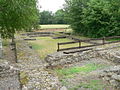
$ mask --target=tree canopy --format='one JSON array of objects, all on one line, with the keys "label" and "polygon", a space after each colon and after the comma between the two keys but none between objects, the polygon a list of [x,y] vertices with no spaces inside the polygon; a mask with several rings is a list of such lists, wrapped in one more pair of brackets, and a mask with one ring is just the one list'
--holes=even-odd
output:
[{"label": "tree canopy", "polygon": [[61,10],[58,10],[54,13],[53,13],[50,11],[44,11],[40,12],[40,24],[66,24],[66,22],[64,18],[65,17],[63,9],[59,9]]},{"label": "tree canopy", "polygon": [[91,37],[104,37],[116,35],[120,35],[120,22],[119,24],[120,18],[120,5],[119,0],[66,0],[66,5],[65,3],[64,8],[66,12],[66,14],[65,14],[67,18],[66,18],[67,20],[70,24],[75,33],[80,33],[78,34],[86,36]]},{"label": "tree canopy", "polygon": [[40,12],[40,24],[52,24],[54,20],[53,19],[53,13],[50,11],[44,11]]},{"label": "tree canopy", "polygon": [[32,28],[36,25],[38,18],[38,11],[37,7],[36,3],[37,5],[37,0],[0,0],[0,32],[2,36],[2,37],[7,38],[9,37],[10,38],[14,35],[16,31],[25,30]]}]

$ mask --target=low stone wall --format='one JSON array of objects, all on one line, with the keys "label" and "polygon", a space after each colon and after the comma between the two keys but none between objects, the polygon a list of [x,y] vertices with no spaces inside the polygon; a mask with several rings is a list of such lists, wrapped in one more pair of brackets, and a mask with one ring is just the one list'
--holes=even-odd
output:
[{"label": "low stone wall", "polygon": [[118,46],[114,47],[106,48],[102,49],[104,48],[94,48],[93,50],[85,51],[79,53],[69,54],[65,54],[62,52],[52,53],[54,54],[48,55],[45,59],[45,60],[49,65],[50,66],[55,66],[68,64],[76,62],[79,62],[83,60],[90,60],[92,58],[99,58],[97,57],[101,58],[106,59],[109,61],[111,61],[115,63],[116,64],[120,64],[120,50]]},{"label": "low stone wall", "polygon": [[120,65],[120,47],[115,47],[113,48],[108,49],[104,49],[96,50],[94,51],[95,57],[99,57],[104,59],[108,59],[107,60],[112,62],[116,64],[116,65]]},{"label": "low stone wall", "polygon": [[118,66],[114,66],[109,68],[105,70],[102,70],[104,71],[100,74],[100,78],[103,78],[103,80],[107,81],[113,86],[119,90],[120,90],[120,65]]},{"label": "low stone wall", "polygon": [[69,64],[76,62],[79,62],[83,60],[90,60],[90,59],[95,57],[95,55],[93,51],[91,49],[90,51],[86,51],[81,53],[67,54],[63,54],[62,52],[58,52],[47,56],[45,59],[45,60],[49,65],[50,66],[55,66]]}]

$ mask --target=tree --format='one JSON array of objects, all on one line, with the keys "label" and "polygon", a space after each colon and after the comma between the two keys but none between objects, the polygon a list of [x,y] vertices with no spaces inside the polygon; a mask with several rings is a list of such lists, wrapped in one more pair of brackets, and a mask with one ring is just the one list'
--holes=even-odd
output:
[{"label": "tree", "polygon": [[68,20],[71,26],[74,31],[75,32],[85,36],[92,37],[105,37],[109,36],[120,35],[120,22],[119,24],[120,18],[120,7],[119,0],[66,0],[66,3],[64,7],[65,7],[67,20]]},{"label": "tree", "polygon": [[40,14],[40,24],[53,24],[54,22],[53,13],[50,11],[42,11]]},{"label": "tree", "polygon": [[84,8],[86,7],[86,2],[87,4],[88,0],[65,0],[66,4],[64,5],[65,13],[66,11],[65,17],[67,21],[71,26],[71,27],[74,31],[75,33],[79,33],[83,31],[83,28],[80,28],[84,25],[81,23],[82,17],[81,17],[83,9]]},{"label": "tree", "polygon": [[58,10],[54,13],[53,13],[50,11],[44,11],[40,12],[40,24],[66,24],[65,18],[63,17],[65,17],[63,9],[59,9],[61,10]]},{"label": "tree", "polygon": [[83,32],[83,36],[84,35],[91,37],[102,37],[109,36],[109,30],[110,28],[108,27],[110,23],[111,16],[110,9],[109,9],[111,6],[108,1],[102,0],[89,0],[91,1],[87,4],[88,6],[88,7],[83,9],[82,22],[83,24],[85,29],[83,30],[86,32]]},{"label": "tree", "polygon": [[[17,31],[26,30],[32,28],[36,25],[38,17],[38,13],[37,15],[38,12],[36,2],[37,4],[37,0],[0,0],[0,32],[3,38],[10,38],[12,39],[12,43],[15,47],[14,35],[16,32]],[[17,61],[16,49],[15,51],[15,58]]]},{"label": "tree", "polygon": [[67,24],[65,20],[65,11],[62,9],[60,9],[56,11],[54,15],[54,22],[57,24]]}]

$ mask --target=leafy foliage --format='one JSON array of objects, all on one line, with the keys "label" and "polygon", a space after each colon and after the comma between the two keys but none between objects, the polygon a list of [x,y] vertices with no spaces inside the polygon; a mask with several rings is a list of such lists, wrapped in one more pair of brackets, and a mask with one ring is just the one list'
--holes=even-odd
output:
[{"label": "leafy foliage", "polygon": [[64,6],[66,13],[67,21],[68,21],[75,32],[85,36],[92,37],[103,37],[116,35],[120,35],[120,22],[119,24],[120,18],[120,7],[119,0],[66,0],[66,4]]},{"label": "leafy foliage", "polygon": [[36,25],[38,17],[38,13],[37,15],[38,12],[36,4],[38,2],[35,0],[8,0],[10,1],[6,0],[0,0],[0,32],[2,35],[2,37],[6,38],[10,38],[14,36],[12,35],[14,35],[16,31],[31,29],[32,28]]},{"label": "leafy foliage", "polygon": [[65,15],[64,17],[64,13],[63,9],[59,9],[61,10],[58,10],[54,13],[53,13],[50,11],[42,11],[40,14],[40,24],[66,24],[66,21],[64,19]]},{"label": "leafy foliage", "polygon": [[40,13],[40,17],[41,15],[40,20],[40,24],[52,24],[53,22],[53,15],[51,11],[44,11]]},{"label": "leafy foliage", "polygon": [[61,10],[57,10],[54,15],[54,23],[57,24],[67,24],[65,20],[65,13],[63,9],[59,9]]}]

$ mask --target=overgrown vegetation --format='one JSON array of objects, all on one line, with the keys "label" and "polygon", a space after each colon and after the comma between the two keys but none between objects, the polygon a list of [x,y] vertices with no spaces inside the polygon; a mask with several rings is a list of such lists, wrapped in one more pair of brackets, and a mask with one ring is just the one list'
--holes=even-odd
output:
[{"label": "overgrown vegetation", "polygon": [[104,67],[105,66],[101,64],[97,64],[91,63],[93,64],[86,64],[85,66],[79,67],[73,67],[69,68],[61,69],[56,70],[56,72],[57,72],[59,76],[66,77],[70,75],[76,74],[79,73],[89,73],[90,72]]},{"label": "overgrown vegetation", "polygon": [[76,90],[82,87],[83,88],[89,89],[92,90],[103,90],[105,85],[106,84],[103,84],[101,80],[91,80],[91,81],[84,83],[80,83],[80,85],[73,87],[75,88],[70,88],[70,90]]},{"label": "overgrown vegetation", "polygon": [[29,79],[28,75],[27,74],[27,73],[22,71],[21,73],[20,71],[20,82],[22,85],[26,85],[28,83]]},{"label": "overgrown vegetation", "polygon": [[[80,75],[80,77],[85,77],[89,76],[90,72],[91,72],[102,69],[108,66],[104,64],[90,63],[88,64],[86,64],[82,66],[77,67],[79,66],[75,67],[77,66],[67,68],[59,69],[55,69],[55,71],[59,77],[62,84],[63,85],[68,86],[72,84],[72,82],[67,82],[70,80],[68,79],[73,79],[79,76],[77,75]],[[86,81],[82,80],[81,83],[77,84],[75,84],[75,86],[70,87],[69,90],[77,90],[82,87],[83,88],[89,89],[92,90],[103,90],[105,85],[107,84],[102,84],[104,83],[100,80],[96,79],[89,79]]]},{"label": "overgrown vegetation", "polygon": [[66,13],[66,18],[67,20],[70,24],[75,33],[86,36],[91,37],[105,37],[109,36],[120,35],[120,22],[119,24],[120,18],[120,7],[119,0],[66,0],[66,4],[64,6]]},{"label": "overgrown vegetation", "polygon": [[2,45],[4,46],[8,46],[9,44],[9,40],[8,39],[4,39],[3,41],[2,39]]}]

